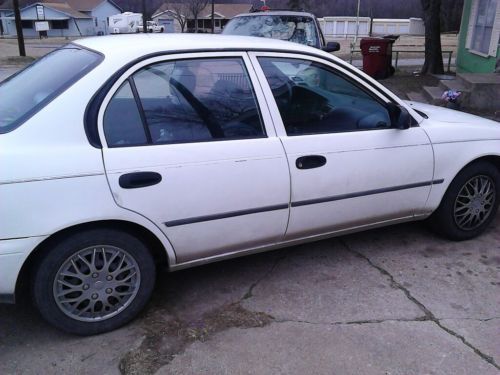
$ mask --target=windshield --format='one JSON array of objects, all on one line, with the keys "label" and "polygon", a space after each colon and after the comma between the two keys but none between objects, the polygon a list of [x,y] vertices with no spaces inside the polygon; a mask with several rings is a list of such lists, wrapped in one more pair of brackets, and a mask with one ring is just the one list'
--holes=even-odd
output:
[{"label": "windshield", "polygon": [[0,135],[11,131],[23,123],[92,69],[102,60],[102,56],[97,53],[72,45],[68,45],[46,55],[10,78],[0,83]]},{"label": "windshield", "polygon": [[319,43],[314,21],[313,17],[289,15],[256,15],[254,16],[242,16],[233,18],[224,29],[223,34],[234,35],[240,35],[264,37],[294,42],[311,46],[319,47]]}]

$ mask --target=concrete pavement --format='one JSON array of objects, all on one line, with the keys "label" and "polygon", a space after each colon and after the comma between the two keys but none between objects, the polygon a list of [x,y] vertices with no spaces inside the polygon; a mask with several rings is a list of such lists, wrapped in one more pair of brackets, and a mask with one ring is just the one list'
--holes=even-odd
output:
[{"label": "concrete pavement", "polygon": [[36,373],[171,374],[442,374],[500,374],[500,217],[487,233],[477,239],[459,243],[446,241],[434,235],[419,223],[401,225],[285,249],[168,274],[161,273],[152,301],[144,313],[128,326],[114,332],[94,337],[82,338],[60,333],[43,322],[28,304],[0,307],[0,373]]}]

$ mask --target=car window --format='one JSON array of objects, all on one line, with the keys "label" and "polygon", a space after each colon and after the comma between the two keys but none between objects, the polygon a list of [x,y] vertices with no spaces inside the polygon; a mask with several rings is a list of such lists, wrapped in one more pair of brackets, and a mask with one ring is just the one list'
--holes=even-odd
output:
[{"label": "car window", "polygon": [[385,106],[376,99],[348,79],[335,72],[327,66],[312,61],[297,59],[261,57],[259,61],[270,86],[275,99],[288,135],[298,135],[366,130],[390,128],[391,124],[389,113]]},{"label": "car window", "polygon": [[130,82],[127,80],[120,87],[107,107],[104,116],[104,131],[108,144],[116,146],[130,146],[143,145],[148,143],[145,131],[138,106],[133,93]]},{"label": "car window", "polygon": [[99,54],[73,45],[69,45],[49,53],[10,78],[0,83],[0,134],[10,132],[19,126],[95,67],[104,58]]},{"label": "car window", "polygon": [[[155,63],[142,69],[129,78],[132,92],[136,89],[136,95],[129,98],[130,101],[137,100],[138,110],[143,112],[142,121],[135,125],[137,129],[146,128],[151,144],[176,143],[266,137],[254,92],[242,60],[238,58],[214,58],[208,59],[181,60]],[[105,117],[104,125],[108,146],[119,146],[125,144],[136,144],[137,139],[126,139],[129,133],[121,131],[113,117]],[[116,93],[108,107],[115,106],[113,102],[121,100]]]},{"label": "car window", "polygon": [[306,16],[288,15],[254,15],[250,16],[242,16],[233,18],[224,28],[223,34],[234,35],[240,35],[262,37],[290,41],[311,46],[319,47],[319,40],[316,30],[314,18]]}]

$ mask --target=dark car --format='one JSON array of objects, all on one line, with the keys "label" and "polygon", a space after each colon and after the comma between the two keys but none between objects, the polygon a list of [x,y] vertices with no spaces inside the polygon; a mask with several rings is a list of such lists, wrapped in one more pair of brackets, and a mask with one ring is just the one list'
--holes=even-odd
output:
[{"label": "dark car", "polygon": [[272,11],[263,11],[240,14],[231,19],[224,29],[222,33],[226,35],[238,35],[262,37],[284,40],[298,43],[318,48],[329,52],[333,52],[340,49],[339,43],[333,42],[326,43],[317,18],[311,13],[300,11],[287,11],[276,10]]}]

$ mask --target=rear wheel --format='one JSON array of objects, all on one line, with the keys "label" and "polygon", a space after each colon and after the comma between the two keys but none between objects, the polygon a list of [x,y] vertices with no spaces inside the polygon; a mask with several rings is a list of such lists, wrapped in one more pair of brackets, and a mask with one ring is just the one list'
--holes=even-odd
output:
[{"label": "rear wheel", "polygon": [[433,214],[430,219],[431,227],[437,232],[453,240],[466,240],[477,236],[485,230],[494,218],[498,207],[500,192],[500,175],[496,167],[489,163],[484,161],[480,161],[472,164],[463,169],[452,182],[439,207]]},{"label": "rear wheel", "polygon": [[148,301],[153,290],[155,278],[155,265],[152,257],[146,246],[137,238],[118,230],[90,230],[69,237],[61,241],[49,250],[37,267],[32,285],[33,299],[42,316],[50,323],[64,331],[81,335],[91,335],[113,330],[125,324],[135,317]]}]

